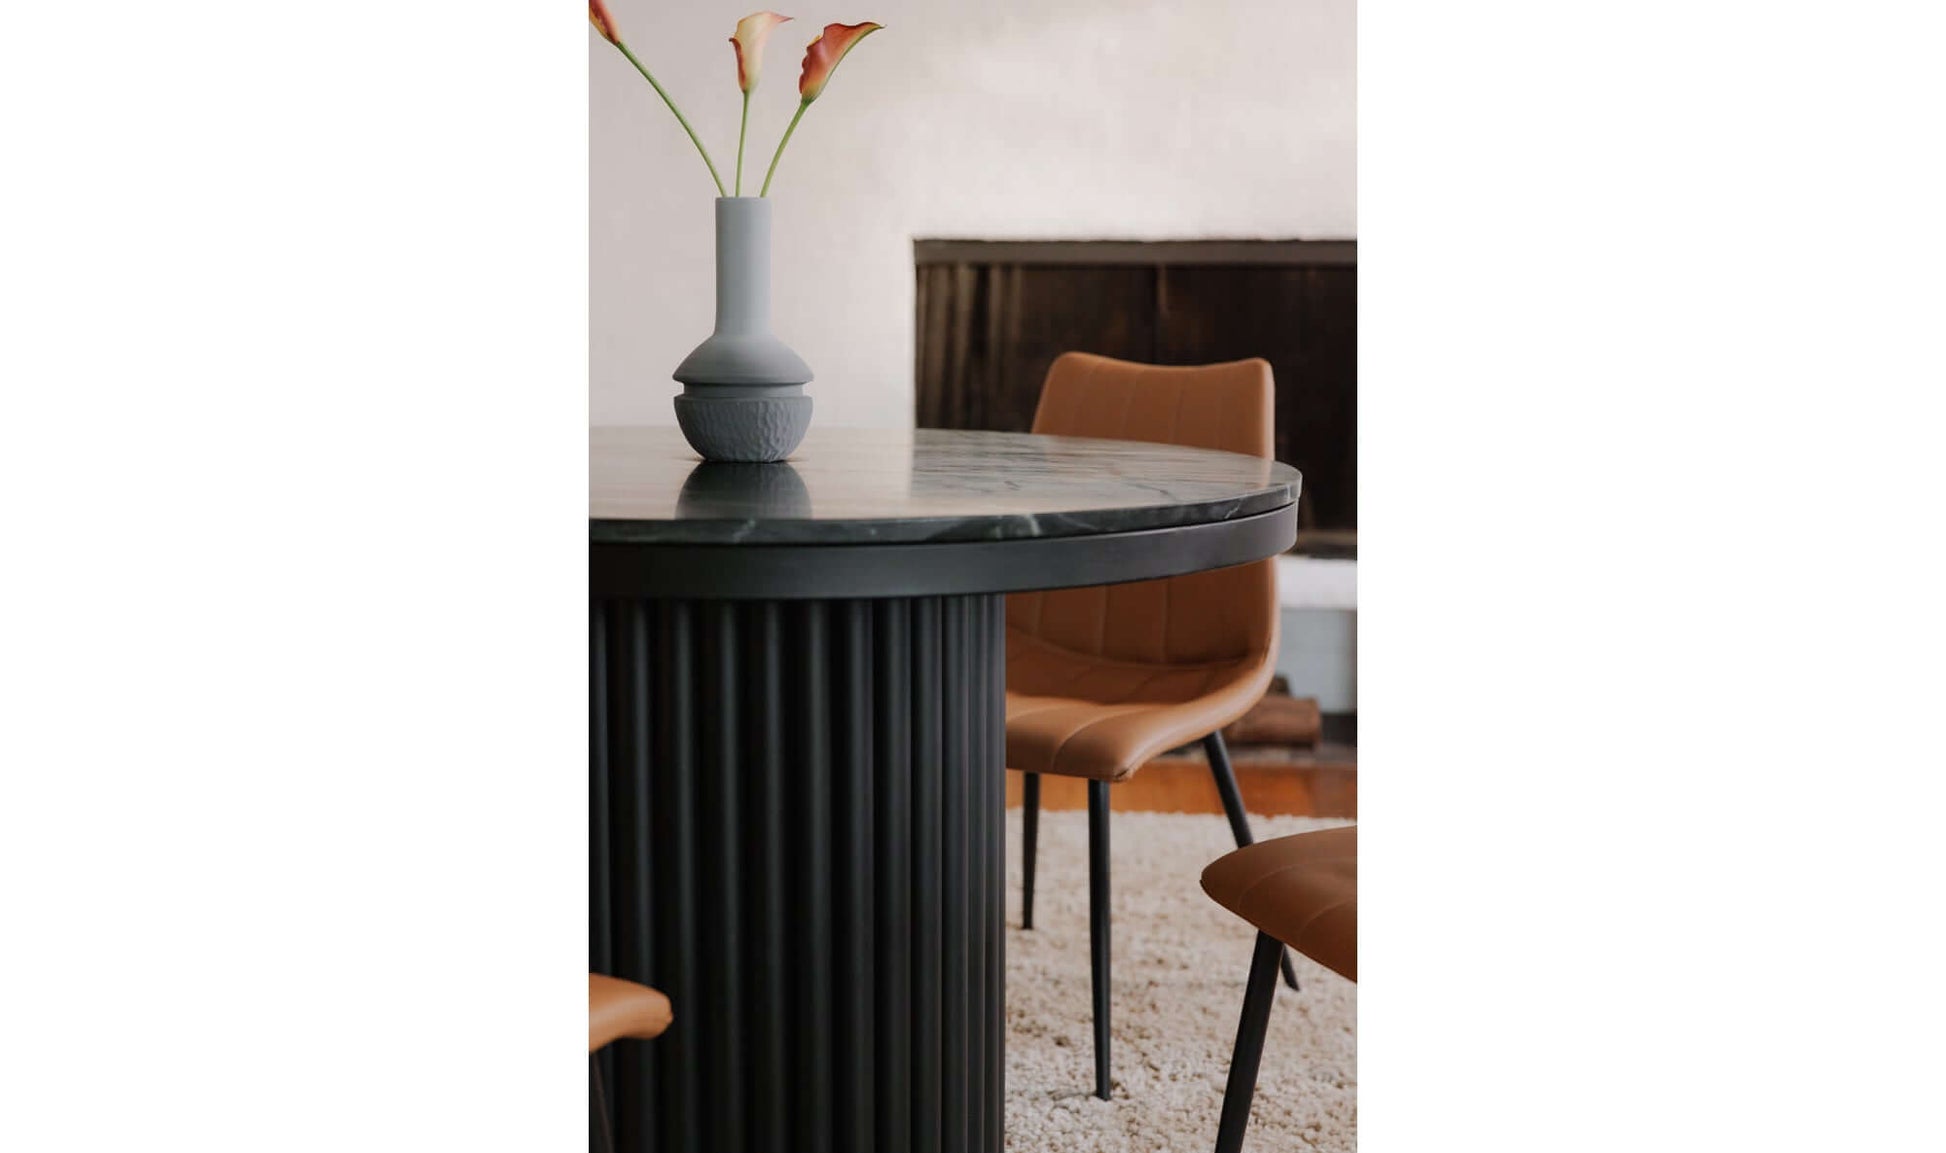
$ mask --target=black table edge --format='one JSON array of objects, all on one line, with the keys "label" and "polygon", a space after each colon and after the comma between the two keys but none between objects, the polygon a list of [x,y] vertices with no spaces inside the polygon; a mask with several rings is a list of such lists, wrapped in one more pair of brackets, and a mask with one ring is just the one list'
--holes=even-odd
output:
[{"label": "black table edge", "polygon": [[1011,592],[1113,584],[1179,575],[1241,564],[1282,553],[1295,541],[1298,505],[1294,501],[1276,509],[1226,520],[1116,533],[1028,539],[826,545],[707,545],[688,543],[590,543],[590,595],[670,598],[778,600],[903,597]]}]

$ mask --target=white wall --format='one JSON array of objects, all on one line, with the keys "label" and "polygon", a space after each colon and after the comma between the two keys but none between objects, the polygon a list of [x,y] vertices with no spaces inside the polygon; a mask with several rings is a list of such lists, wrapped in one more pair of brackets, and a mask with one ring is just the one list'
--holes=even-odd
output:
[{"label": "white wall", "polygon": [[[826,22],[875,20],[887,26],[855,48],[801,124],[774,182],[774,326],[812,365],[820,424],[895,428],[912,423],[913,238],[1355,238],[1355,0],[862,0],[856,5],[780,6],[797,19],[774,32],[752,110],[744,192],[752,192],[792,111],[804,45]],[[591,419],[597,423],[671,423],[669,372],[712,325],[712,184],[675,120],[625,60],[590,31]],[[740,105],[729,33],[759,0],[608,0],[623,36],[684,109],[730,182]]]}]

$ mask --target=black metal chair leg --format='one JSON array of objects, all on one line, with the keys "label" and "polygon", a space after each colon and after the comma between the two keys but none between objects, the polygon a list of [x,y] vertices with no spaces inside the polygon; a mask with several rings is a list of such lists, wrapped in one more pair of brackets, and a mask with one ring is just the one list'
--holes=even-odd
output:
[{"label": "black metal chair leg", "polygon": [[1033,917],[1041,779],[1038,773],[1023,773],[1023,866],[1022,929],[1033,929]]},{"label": "black metal chair leg", "polygon": [[[1228,753],[1226,745],[1219,730],[1205,737],[1203,743],[1207,758],[1238,848],[1255,843],[1242,801],[1239,788]],[[1288,950],[1281,954],[1280,964],[1285,983],[1293,990],[1300,989]]]},{"label": "black metal chair leg", "polygon": [[615,1148],[609,1121],[600,1068],[599,1054],[590,1054],[591,1146],[599,1153],[614,1153]]},{"label": "black metal chair leg", "polygon": [[1091,974],[1093,1001],[1094,1049],[1096,1084],[1095,1095],[1102,1100],[1110,1099],[1110,1017],[1109,782],[1091,779],[1088,786]]},{"label": "black metal chair leg", "polygon": [[1267,934],[1258,933],[1222,1107],[1215,1153],[1240,1153],[1260,1065],[1270,1011],[1274,1000],[1278,958],[1284,954],[1283,944]]}]

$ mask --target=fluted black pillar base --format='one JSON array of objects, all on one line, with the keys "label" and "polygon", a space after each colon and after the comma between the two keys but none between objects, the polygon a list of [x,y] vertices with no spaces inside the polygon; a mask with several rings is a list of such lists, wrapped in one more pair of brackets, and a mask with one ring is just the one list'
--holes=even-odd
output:
[{"label": "fluted black pillar base", "polygon": [[864,600],[754,601],[594,598],[591,617],[591,968],[661,988],[674,1003],[675,1024],[655,1042],[618,1042],[602,1058],[616,1147],[626,1153],[998,1153],[1002,1145],[1004,632],[998,594]]}]

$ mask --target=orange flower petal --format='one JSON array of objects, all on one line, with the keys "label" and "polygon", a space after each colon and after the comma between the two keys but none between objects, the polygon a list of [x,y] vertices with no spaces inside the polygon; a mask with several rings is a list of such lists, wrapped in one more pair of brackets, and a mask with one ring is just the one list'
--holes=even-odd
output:
[{"label": "orange flower petal", "polygon": [[589,0],[589,17],[592,25],[603,38],[619,46],[620,41],[611,16],[602,0]]},{"label": "orange flower petal", "polygon": [[808,103],[818,98],[838,64],[856,43],[883,26],[872,21],[854,25],[830,24],[808,45],[799,85],[801,100]]},{"label": "orange flower petal", "polygon": [[738,22],[736,31],[730,39],[736,54],[739,87],[746,93],[753,91],[757,84],[760,70],[763,45],[770,32],[777,26],[792,19],[773,12],[763,11],[746,16]]}]

